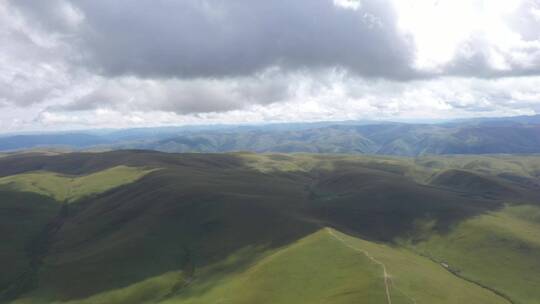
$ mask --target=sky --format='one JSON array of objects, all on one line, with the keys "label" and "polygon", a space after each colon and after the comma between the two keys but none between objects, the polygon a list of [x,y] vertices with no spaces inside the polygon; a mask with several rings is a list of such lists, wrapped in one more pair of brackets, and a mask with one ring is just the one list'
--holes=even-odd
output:
[{"label": "sky", "polygon": [[0,0],[0,132],[79,129],[84,128],[120,128],[191,124],[288,122],[344,120],[416,120],[540,114],[540,0],[175,0]]}]

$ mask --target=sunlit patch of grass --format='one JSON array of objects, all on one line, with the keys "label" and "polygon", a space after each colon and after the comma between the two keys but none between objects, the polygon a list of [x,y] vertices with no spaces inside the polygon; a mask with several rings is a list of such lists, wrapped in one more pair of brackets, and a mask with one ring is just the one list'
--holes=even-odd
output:
[{"label": "sunlit patch of grass", "polygon": [[60,202],[73,202],[87,196],[103,192],[116,187],[133,182],[153,170],[123,166],[118,166],[112,168],[88,175],[78,176],[65,175],[52,172],[36,172],[26,173],[0,178],[0,187],[8,190],[26,192],[32,192],[51,197]]}]

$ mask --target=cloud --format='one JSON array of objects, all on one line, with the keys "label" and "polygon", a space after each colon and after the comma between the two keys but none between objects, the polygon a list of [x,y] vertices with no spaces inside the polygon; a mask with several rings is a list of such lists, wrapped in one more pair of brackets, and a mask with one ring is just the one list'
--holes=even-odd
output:
[{"label": "cloud", "polygon": [[540,113],[540,22],[538,1],[520,0],[498,1],[486,5],[484,0],[343,0],[253,1],[195,0],[173,1],[164,0],[118,1],[94,0],[0,0],[0,128],[12,130],[44,128],[136,126],[187,123],[246,122],[360,119],[433,118]]},{"label": "cloud", "polygon": [[99,109],[112,109],[126,112],[142,110],[147,111],[162,111],[180,114],[187,114],[213,112],[224,112],[256,104],[264,105],[289,100],[294,84],[294,76],[283,76],[279,70],[271,69],[252,76],[221,79],[167,79],[163,80],[147,79],[142,79],[135,77],[99,78],[94,81],[92,90],[67,103],[49,107],[49,110],[68,111],[83,111]]},{"label": "cloud", "polygon": [[435,1],[397,0],[395,2],[398,12],[398,24],[402,31],[410,33],[416,46],[416,55],[414,66],[419,70],[424,71],[431,77],[455,76],[485,78],[494,78],[536,75],[540,75],[540,32],[536,29],[540,28],[540,19],[535,17],[535,13],[540,7],[538,1],[522,0],[494,1],[476,0],[439,0]]},{"label": "cloud", "polygon": [[2,45],[0,52],[0,101],[5,105],[28,106],[36,103],[40,103],[47,99],[55,98],[62,94],[61,90],[73,84],[74,75],[71,70],[74,69],[65,60],[69,53],[70,46],[65,43],[59,35],[52,33],[33,23],[26,15],[22,14],[8,2],[0,0],[0,45]]},{"label": "cloud", "polygon": [[[161,115],[166,112],[181,121],[216,122],[258,122],[359,119],[450,118],[481,116],[497,116],[533,114],[540,110],[540,77],[529,77],[473,80],[459,77],[450,77],[403,82],[380,79],[364,79],[353,76],[345,71],[335,69],[317,74],[297,73],[283,75],[279,73],[268,73],[256,79],[237,79],[236,83],[229,80],[195,81],[176,80],[169,82],[139,81],[135,77],[112,83],[107,81],[100,89],[71,104],[58,108],[50,108],[50,112],[68,113],[74,111],[87,111],[92,112],[102,110],[124,114],[141,113],[148,115]],[[279,77],[282,85],[275,87],[276,81],[271,77]],[[260,96],[277,96],[262,101]],[[247,89],[242,84],[252,84]],[[251,96],[256,96],[256,101],[251,100]]]},{"label": "cloud", "polygon": [[333,0],[334,5],[346,9],[356,10],[360,9],[362,5],[361,1],[357,0]]},{"label": "cloud", "polygon": [[399,82],[381,79],[363,79],[352,77],[343,71],[333,70],[316,76],[309,74],[301,74],[289,75],[288,97],[284,101],[261,104],[245,103],[242,107],[225,111],[186,112],[178,110],[166,111],[164,106],[153,106],[148,102],[132,102],[127,106],[123,103],[96,105],[92,103],[86,108],[59,109],[55,103],[45,108],[35,105],[24,108],[7,108],[0,112],[0,128],[2,132],[26,130],[51,130],[99,127],[108,128],[119,128],[187,124],[286,122],[294,121],[347,120],[443,119],[495,116],[526,115],[540,113],[540,77],[534,76],[494,79],[473,79],[454,77]]},{"label": "cloud", "polygon": [[486,77],[502,77],[540,74],[540,33],[536,30],[540,25],[537,15],[540,7],[535,1],[515,0],[485,5],[484,0],[426,1],[421,3],[413,0],[348,0],[250,1],[192,0],[178,1],[154,0],[130,1],[82,0],[78,1],[58,0],[47,1],[21,0],[8,2],[10,6],[60,43],[70,47],[62,53],[71,65],[85,68],[104,77],[175,78],[226,78],[252,75],[273,67],[286,71],[338,68],[346,69],[359,77],[376,77],[400,80],[441,77],[447,75]]},{"label": "cloud", "polygon": [[[85,54],[82,64],[100,74],[110,76],[135,76],[145,78],[158,78],[229,77],[250,75],[272,67],[278,67],[284,70],[294,69],[342,67],[364,77],[408,78],[415,74],[409,67],[414,50],[407,37],[397,31],[392,3],[385,0],[364,0],[361,5],[355,1],[338,1],[339,5],[329,0],[222,1],[218,0],[191,0],[179,1],[151,0],[131,1],[83,0],[71,3],[55,0],[56,5],[46,5],[34,0],[25,0],[20,3],[14,1],[19,8],[54,31],[65,33],[67,40]],[[64,8],[61,15],[55,7]]]},{"label": "cloud", "polygon": [[520,41],[515,45],[504,50],[491,44],[481,37],[473,37],[460,45],[460,49],[455,55],[452,61],[444,66],[445,75],[466,76],[473,77],[490,78],[513,77],[536,75],[540,75],[540,40],[530,41]]}]

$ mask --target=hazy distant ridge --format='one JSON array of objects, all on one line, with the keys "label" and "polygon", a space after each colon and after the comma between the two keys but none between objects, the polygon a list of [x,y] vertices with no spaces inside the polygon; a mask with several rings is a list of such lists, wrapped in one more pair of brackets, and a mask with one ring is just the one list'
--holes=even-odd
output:
[{"label": "hazy distant ridge", "polygon": [[235,151],[336,153],[371,154],[413,156],[431,154],[447,154],[540,153],[540,116],[524,116],[520,117],[464,120],[441,124],[414,124],[383,122],[379,123],[341,122],[302,123],[249,126],[170,127],[164,128],[129,129],[118,131],[95,131],[38,135],[19,135],[0,138],[0,150],[5,151],[45,147],[59,147],[76,150],[81,149],[146,149],[170,152],[228,152]]}]

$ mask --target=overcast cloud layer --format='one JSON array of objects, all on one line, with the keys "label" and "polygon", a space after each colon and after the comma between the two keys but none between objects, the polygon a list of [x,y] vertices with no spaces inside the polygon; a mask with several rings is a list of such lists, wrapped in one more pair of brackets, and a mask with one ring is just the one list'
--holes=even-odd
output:
[{"label": "overcast cloud layer", "polygon": [[540,0],[303,0],[291,1],[159,0],[119,1],[97,0],[0,0],[0,129],[4,132],[25,130],[64,129],[85,127],[122,127],[182,124],[361,119],[413,119],[540,114]]}]

